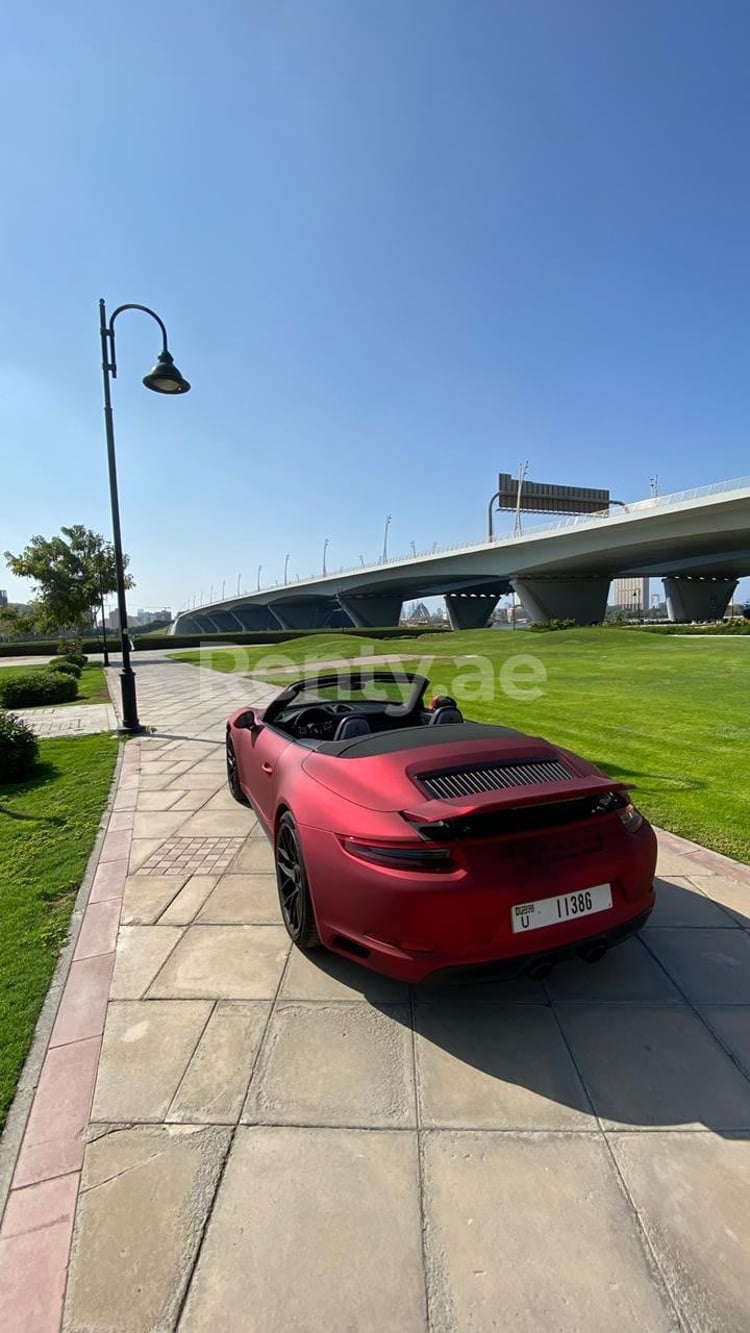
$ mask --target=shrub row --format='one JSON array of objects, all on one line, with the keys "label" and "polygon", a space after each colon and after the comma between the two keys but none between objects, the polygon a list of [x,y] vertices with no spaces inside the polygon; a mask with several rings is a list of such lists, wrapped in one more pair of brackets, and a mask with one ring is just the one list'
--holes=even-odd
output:
[{"label": "shrub row", "polygon": [[39,749],[37,737],[28,725],[5,710],[0,709],[0,784],[23,780],[30,772],[37,760]]},{"label": "shrub row", "polygon": [[72,702],[78,695],[78,682],[75,677],[59,671],[34,669],[28,672],[12,676],[6,680],[1,679],[5,672],[0,673],[0,708],[18,708]]},{"label": "shrub row", "polygon": [[[440,634],[450,632],[443,626],[424,625],[373,629],[360,628],[289,630],[243,631],[193,635],[169,635],[161,633],[134,637],[135,650],[194,648],[206,643],[218,646],[222,644],[259,644],[284,642],[301,637],[325,633],[358,635],[374,639],[409,638],[430,634]],[[0,642],[0,657],[23,656],[50,656],[58,646],[57,640],[28,642]],[[82,655],[102,652],[102,640],[86,639],[81,643]],[[111,651],[119,653],[119,637],[114,631],[108,641]]]},{"label": "shrub row", "polygon": [[750,634],[750,619],[734,619],[717,623],[698,624],[674,622],[656,625],[640,627],[651,633],[671,635],[746,635]]}]

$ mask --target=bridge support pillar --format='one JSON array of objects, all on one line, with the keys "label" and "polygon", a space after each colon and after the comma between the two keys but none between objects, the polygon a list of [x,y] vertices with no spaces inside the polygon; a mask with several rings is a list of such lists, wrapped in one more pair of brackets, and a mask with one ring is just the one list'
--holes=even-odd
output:
[{"label": "bridge support pillar", "polygon": [[671,576],[663,578],[669,620],[675,622],[709,621],[722,619],[737,586],[738,580],[732,577]]},{"label": "bridge support pillar", "polygon": [[469,593],[449,593],[445,595],[445,603],[451,629],[460,630],[479,629],[487,626],[499,599],[499,594],[476,592]]},{"label": "bridge support pillar", "polygon": [[522,576],[511,580],[514,589],[530,619],[541,622],[557,619],[571,619],[582,626],[602,622],[605,617],[610,578],[600,576],[568,578]]},{"label": "bridge support pillar", "polygon": [[402,607],[402,598],[398,595],[366,596],[341,595],[339,599],[341,605],[351,619],[354,626],[361,628],[389,628],[398,626]]},{"label": "bridge support pillar", "polygon": [[328,628],[332,616],[339,607],[330,599],[310,599],[285,602],[277,601],[268,606],[283,628],[288,630],[303,629],[323,629]]}]

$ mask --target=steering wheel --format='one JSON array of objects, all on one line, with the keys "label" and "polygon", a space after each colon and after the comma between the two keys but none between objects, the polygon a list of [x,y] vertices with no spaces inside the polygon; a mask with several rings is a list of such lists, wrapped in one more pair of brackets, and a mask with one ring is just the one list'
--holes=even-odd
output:
[{"label": "steering wheel", "polygon": [[295,723],[295,732],[298,737],[308,737],[316,739],[325,739],[326,730],[330,730],[332,720],[326,709],[316,706],[312,706],[302,710],[297,716]]}]

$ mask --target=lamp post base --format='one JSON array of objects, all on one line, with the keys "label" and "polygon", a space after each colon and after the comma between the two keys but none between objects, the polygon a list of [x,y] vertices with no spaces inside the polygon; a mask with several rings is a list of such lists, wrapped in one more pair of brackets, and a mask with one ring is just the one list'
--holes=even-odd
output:
[{"label": "lamp post base", "polygon": [[120,679],[122,706],[122,721],[121,730],[129,734],[136,734],[145,730],[138,719],[135,680],[135,674],[130,667],[121,670]]}]

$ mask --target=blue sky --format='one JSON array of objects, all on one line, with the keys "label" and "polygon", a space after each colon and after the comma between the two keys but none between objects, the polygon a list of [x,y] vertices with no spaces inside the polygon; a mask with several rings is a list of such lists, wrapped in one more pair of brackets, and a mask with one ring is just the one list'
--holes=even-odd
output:
[{"label": "blue sky", "polygon": [[[0,457],[0,551],[74,521],[110,532],[101,404],[97,300],[151,304],[168,323],[173,353],[194,391],[177,401],[146,393],[139,383],[159,347],[157,329],[142,315],[118,321],[119,377],[114,387],[124,541],[137,582],[131,606],[178,606],[213,587],[280,579],[287,550],[292,574],[318,569],[326,536],[329,568],[377,555],[387,512],[391,512],[390,553],[480,538],[495,477],[527,458],[535,479],[608,487],[622,500],[645,497],[654,472],[665,492],[750,473],[747,443],[750,216],[750,6],[743,0],[295,0],[110,5],[42,2],[5,11],[0,63],[3,202],[0,208]],[[20,599],[29,589],[0,569],[0,585]]]}]

